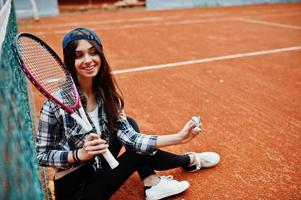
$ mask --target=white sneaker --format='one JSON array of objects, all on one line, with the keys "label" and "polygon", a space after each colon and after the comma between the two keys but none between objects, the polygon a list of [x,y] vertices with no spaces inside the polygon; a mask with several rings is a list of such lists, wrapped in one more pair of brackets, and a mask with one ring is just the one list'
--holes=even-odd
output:
[{"label": "white sneaker", "polygon": [[194,172],[199,170],[203,168],[209,168],[215,166],[220,162],[220,158],[219,154],[218,154],[214,152],[203,152],[201,153],[189,152],[185,154],[191,154],[195,156],[195,159],[193,163],[189,166],[185,168],[186,170],[190,172]]},{"label": "white sneaker", "polygon": [[145,189],[145,196],[146,200],[157,200],[174,195],[178,194],[184,191],[190,186],[189,182],[185,181],[181,181],[173,180],[173,177],[171,176],[160,176],[160,182],[156,185],[152,186],[148,189]]}]

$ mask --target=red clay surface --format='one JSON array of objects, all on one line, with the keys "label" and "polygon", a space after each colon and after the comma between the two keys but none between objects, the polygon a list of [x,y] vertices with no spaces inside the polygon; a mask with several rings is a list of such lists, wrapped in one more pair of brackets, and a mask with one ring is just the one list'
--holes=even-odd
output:
[{"label": "red clay surface", "polygon": [[[189,190],[171,199],[203,200],[222,199],[236,200],[241,199],[301,199],[301,151],[300,147],[301,111],[301,3],[296,4],[278,4],[238,7],[208,8],[162,11],[129,10],[118,12],[95,12],[64,14],[58,17],[46,17],[37,22],[30,20],[19,20],[19,30],[35,33],[46,41],[61,55],[61,39],[66,31],[79,26],[89,27],[95,30],[102,38],[107,56],[114,70],[127,69],[186,61],[199,60],[198,64],[172,65],[174,67],[116,74],[116,78],[124,95],[126,105],[125,110],[127,114],[134,117],[139,123],[143,132],[149,134],[166,134],[178,131],[186,121],[194,115],[200,115],[203,120],[203,133],[190,143],[180,146],[169,147],[164,149],[177,153],[183,153],[189,151],[217,151],[221,156],[221,163],[217,167],[191,174],[178,169],[160,172],[163,175],[172,174],[175,178],[188,180],[191,185]],[[137,174],[134,174],[112,198],[113,200],[130,199],[143,199],[143,188]],[[37,108],[41,106],[41,95],[36,95]],[[254,51],[255,55],[245,54]],[[274,52],[287,47],[279,52]]]}]

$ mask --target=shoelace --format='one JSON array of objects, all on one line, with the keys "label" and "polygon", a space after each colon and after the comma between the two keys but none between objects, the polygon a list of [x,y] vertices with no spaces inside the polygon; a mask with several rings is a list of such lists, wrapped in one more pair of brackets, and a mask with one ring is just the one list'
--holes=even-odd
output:
[{"label": "shoelace", "polygon": [[169,176],[160,176],[161,179],[169,180],[173,180],[173,176],[171,175],[167,175]]},{"label": "shoelace", "polygon": [[202,168],[201,158],[195,154],[194,155],[195,159],[194,162],[196,166],[197,171],[198,170]]}]

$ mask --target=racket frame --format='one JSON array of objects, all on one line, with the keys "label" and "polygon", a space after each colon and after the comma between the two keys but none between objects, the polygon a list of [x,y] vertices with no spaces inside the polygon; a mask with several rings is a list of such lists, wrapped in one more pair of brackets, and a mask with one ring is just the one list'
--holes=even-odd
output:
[{"label": "racket frame", "polygon": [[[83,106],[81,106],[80,98],[73,80],[70,74],[65,71],[67,70],[63,67],[64,65],[61,60],[58,56],[52,49],[52,48],[36,36],[29,33],[19,33],[15,38],[15,39],[13,43],[13,49],[15,53],[20,66],[22,70],[32,83],[44,96],[53,101],[57,104],[64,110],[65,110],[70,114],[74,113],[74,109],[78,109]],[[60,101],[56,98],[43,87],[41,83],[40,83],[34,78],[32,74],[23,61],[23,58],[20,52],[20,48],[18,42],[20,37],[24,37],[28,37],[38,42],[42,46],[52,55],[62,68],[66,76],[68,76],[72,82],[72,85],[75,97],[76,97],[74,105],[70,106],[65,105]]]}]

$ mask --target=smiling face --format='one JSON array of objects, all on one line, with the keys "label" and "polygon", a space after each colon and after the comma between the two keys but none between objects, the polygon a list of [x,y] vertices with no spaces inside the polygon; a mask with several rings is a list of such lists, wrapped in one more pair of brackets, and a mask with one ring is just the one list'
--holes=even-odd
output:
[{"label": "smiling face", "polygon": [[91,81],[97,74],[100,68],[101,63],[101,59],[98,52],[96,48],[90,44],[87,40],[79,40],[78,43],[75,54],[75,68],[77,73],[77,77],[79,82],[86,81]]}]

